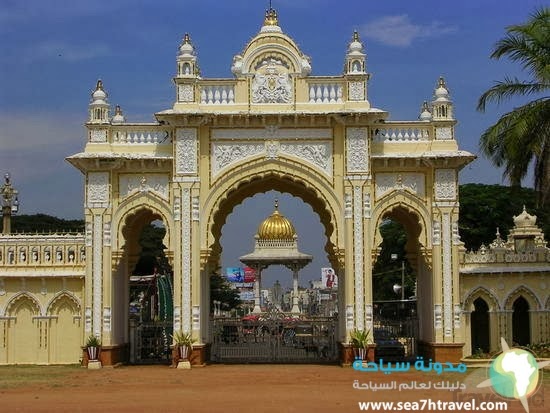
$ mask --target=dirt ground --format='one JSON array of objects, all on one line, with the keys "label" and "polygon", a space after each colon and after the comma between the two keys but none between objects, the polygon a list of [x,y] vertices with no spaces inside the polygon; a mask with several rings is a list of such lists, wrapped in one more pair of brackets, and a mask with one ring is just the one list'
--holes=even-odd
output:
[{"label": "dirt ground", "polygon": [[[448,373],[439,376],[435,373],[413,372],[396,372],[389,374],[356,371],[350,367],[314,365],[211,365],[188,370],[169,368],[165,366],[128,366],[90,370],[78,367],[0,367],[0,412],[102,412],[158,412],[167,413],[190,412],[288,413],[295,412],[360,412],[359,402],[372,401],[408,401],[417,402],[423,399],[447,401],[465,401],[475,397],[477,401],[503,401],[489,390],[475,388],[478,383],[487,377],[485,369],[471,369],[464,374]],[[546,377],[530,404],[530,413],[550,411],[550,371],[545,371]],[[398,389],[399,383],[439,383],[464,384],[465,390],[426,390]],[[525,412],[518,401],[509,402],[508,412]],[[391,389],[366,389],[364,385],[378,386],[381,382],[395,387]]]}]

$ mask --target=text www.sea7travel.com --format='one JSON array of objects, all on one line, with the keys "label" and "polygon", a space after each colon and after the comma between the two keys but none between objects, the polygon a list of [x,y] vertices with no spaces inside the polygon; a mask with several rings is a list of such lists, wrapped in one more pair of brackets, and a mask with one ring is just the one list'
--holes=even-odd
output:
[{"label": "text www.sea7travel.com", "polygon": [[503,401],[495,402],[490,401],[484,402],[479,402],[474,399],[467,401],[446,401],[427,399],[422,399],[418,401],[392,402],[378,402],[374,401],[358,402],[360,411],[508,411],[508,403]]}]

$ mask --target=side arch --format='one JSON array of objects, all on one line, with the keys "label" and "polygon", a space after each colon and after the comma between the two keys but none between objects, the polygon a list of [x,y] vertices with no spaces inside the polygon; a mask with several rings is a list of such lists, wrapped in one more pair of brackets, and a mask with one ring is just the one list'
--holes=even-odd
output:
[{"label": "side arch", "polygon": [[174,244],[173,241],[174,223],[172,210],[169,204],[163,199],[151,192],[139,192],[127,198],[116,208],[112,221],[113,232],[112,239],[113,250],[122,250],[125,244],[125,236],[124,232],[127,226],[131,226],[133,221],[140,219],[139,213],[145,211],[149,211],[151,218],[156,218],[160,219],[165,223],[166,233],[164,240],[164,245],[170,250]]},{"label": "side arch", "polygon": [[9,302],[6,305],[5,314],[8,316],[13,316],[17,310],[17,308],[23,301],[28,300],[30,307],[34,310],[35,316],[44,316],[45,314],[44,310],[39,301],[32,293],[26,292],[19,292],[11,298]]},{"label": "side arch", "polygon": [[529,306],[532,310],[539,310],[543,308],[541,302],[537,296],[532,290],[525,286],[519,286],[506,297],[504,301],[503,308],[510,311],[513,310],[513,305],[516,300],[521,296],[528,302]]},{"label": "side arch", "polygon": [[81,319],[81,307],[80,302],[75,295],[67,291],[62,291],[53,298],[49,303],[47,309],[47,313],[50,317],[48,340],[49,343],[48,348],[49,362],[57,364],[68,364],[77,363],[81,355],[82,336]]},{"label": "side arch", "polygon": [[[431,247],[431,241],[428,234],[431,229],[431,224],[428,219],[430,213],[424,202],[419,198],[406,190],[391,191],[375,203],[376,205],[373,210],[372,219],[375,224],[373,229],[375,229],[373,247],[376,248],[383,242],[379,229],[382,220],[390,215],[395,214],[400,218],[400,222],[404,225],[407,230],[408,234],[416,236],[421,246],[425,248]],[[416,222],[412,217],[417,217]]]},{"label": "side arch", "polygon": [[59,306],[62,301],[68,301],[74,309],[74,313],[80,315],[81,313],[81,303],[79,299],[75,295],[69,291],[61,291],[52,298],[49,302],[46,307],[46,315],[55,315],[55,309]]},{"label": "side arch", "polygon": [[494,294],[490,292],[487,288],[481,286],[470,289],[470,291],[465,294],[464,303],[464,311],[469,312],[474,311],[474,302],[477,298],[481,298],[486,301],[489,305],[489,311],[493,312],[500,311],[500,305],[497,299]]}]

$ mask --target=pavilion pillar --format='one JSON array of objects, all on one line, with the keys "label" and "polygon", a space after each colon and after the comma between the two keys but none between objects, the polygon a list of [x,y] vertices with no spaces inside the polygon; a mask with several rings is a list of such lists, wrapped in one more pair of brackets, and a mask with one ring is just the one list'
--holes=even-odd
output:
[{"label": "pavilion pillar", "polygon": [[294,313],[300,313],[300,310],[298,304],[298,271],[299,271],[297,267],[293,267],[293,290],[292,303],[292,307],[291,312]]},{"label": "pavilion pillar", "polygon": [[261,313],[260,286],[261,288],[261,273],[262,269],[260,265],[256,269],[256,278],[254,284],[254,307],[252,313]]}]

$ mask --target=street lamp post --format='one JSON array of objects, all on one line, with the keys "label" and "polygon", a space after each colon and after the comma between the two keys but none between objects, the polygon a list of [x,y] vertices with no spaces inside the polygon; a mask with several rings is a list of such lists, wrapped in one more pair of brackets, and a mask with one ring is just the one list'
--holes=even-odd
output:
[{"label": "street lamp post", "polygon": [[5,181],[4,185],[0,189],[0,193],[2,197],[3,232],[1,233],[6,234],[11,234],[11,216],[17,213],[19,208],[18,191],[11,185],[9,172],[4,175]]},{"label": "street lamp post", "polygon": [[[405,287],[404,283],[405,273],[405,262],[403,259],[401,262],[401,301],[404,301],[405,297]],[[398,255],[396,254],[391,254],[391,258],[392,260],[396,260],[398,257]]]}]

